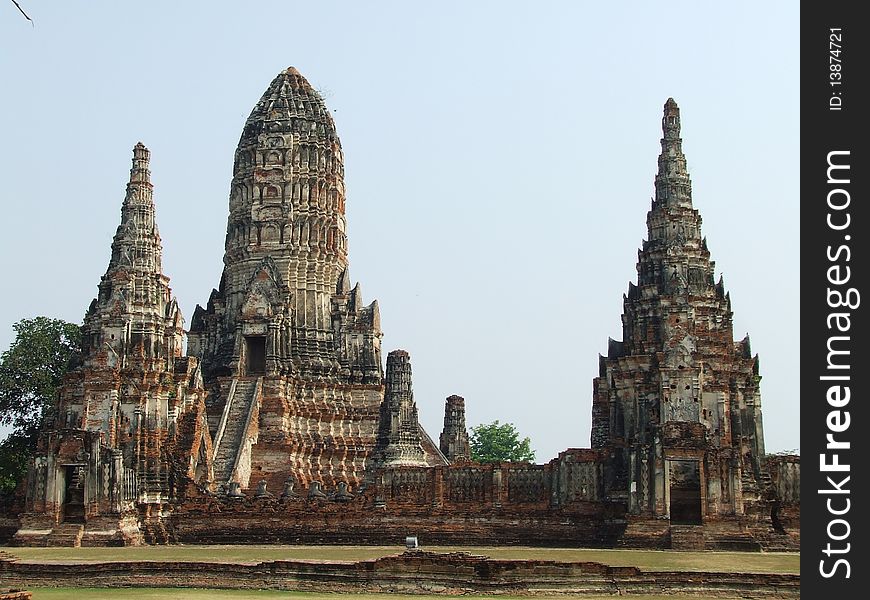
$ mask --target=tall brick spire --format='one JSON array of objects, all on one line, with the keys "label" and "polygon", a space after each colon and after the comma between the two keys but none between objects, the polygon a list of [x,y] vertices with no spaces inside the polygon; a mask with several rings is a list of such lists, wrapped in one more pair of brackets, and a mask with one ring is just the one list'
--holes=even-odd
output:
[{"label": "tall brick spire", "polygon": [[[631,283],[623,301],[623,340],[609,340],[607,356],[600,359],[600,375],[594,382],[592,446],[610,449],[609,495],[626,498],[632,511],[695,521],[708,512],[737,514],[761,483],[760,460],[764,453],[757,358],[751,355],[748,338],[734,343],[731,304],[722,281],[714,283],[714,265],[701,231],[701,217],[692,204],[692,189],[682,148],[680,110],[672,97],[664,104],[661,146],[653,200],[647,216],[648,236],[638,253],[637,283]],[[662,457],[675,447],[693,448],[667,469]],[[705,506],[692,490],[701,485],[708,500]]]},{"label": "tall brick spire", "polygon": [[648,243],[644,249],[681,245],[687,242],[701,242],[700,226],[701,219],[698,213],[692,206],[692,187],[680,136],[680,111],[675,101],[670,97],[664,106],[662,122],[663,136],[661,140],[661,152],[658,158],[658,169],[655,179],[655,195],[647,218],[648,232]]},{"label": "tall brick spire", "polygon": [[[92,301],[82,327],[84,355],[82,365],[72,373],[60,395],[59,406],[69,415],[59,415],[85,430],[102,432],[105,443],[117,448],[124,447],[126,465],[137,472],[140,492],[160,501],[168,492],[168,471],[165,459],[161,458],[156,430],[168,427],[168,422],[184,410],[174,404],[183,402],[188,387],[199,387],[191,373],[178,389],[172,379],[177,369],[196,369],[195,361],[181,359],[184,321],[161,267],[161,243],[155,219],[153,188],[150,179],[148,150],[140,141],[133,149],[132,167],[121,210],[121,222],[114,237],[109,265],[98,286],[98,297]],[[140,459],[147,440],[154,453],[148,461]],[[138,447],[141,452],[137,459],[134,449]]]},{"label": "tall brick spire", "polygon": [[[161,244],[156,222],[147,148],[140,141],[133,149],[132,167],[121,210],[121,221],[112,242],[109,265],[98,286],[98,297],[92,301],[82,324],[82,361],[69,370],[58,393],[55,418],[43,430],[28,487],[27,511],[40,526],[19,531],[19,539],[42,545],[53,537],[47,533],[64,521],[82,523],[86,531],[98,531],[99,543],[110,545],[142,544],[142,534],[130,516],[131,506],[149,507],[142,512],[155,513],[176,494],[176,477],[188,478],[207,485],[212,470],[211,459],[206,450],[211,444],[207,430],[193,424],[206,422],[205,394],[197,360],[181,357],[184,321],[161,267]],[[180,463],[171,462],[178,455],[187,457]]]},{"label": "tall brick spire", "polygon": [[132,166],[121,211],[121,221],[112,242],[109,265],[99,284],[99,293],[86,314],[83,330],[87,361],[122,366],[138,361],[159,362],[165,367],[181,352],[183,322],[180,311],[168,285],[170,279],[162,273],[162,247],[156,221],[149,167],[150,152],[140,141],[133,149]]},{"label": "tall brick spire", "polygon": [[[687,169],[680,136],[680,111],[675,101],[670,97],[664,106],[662,122],[663,135],[655,180],[655,193],[647,217],[648,237],[638,254],[638,283],[629,285],[623,320],[624,340],[630,353],[652,351],[662,348],[662,335],[650,337],[647,303],[659,305],[665,297],[668,304],[687,306],[690,296],[700,294],[722,303],[723,317],[730,329],[730,300],[724,295],[724,286],[714,287],[714,263],[701,232],[701,215],[693,208],[691,182]],[[638,288],[656,291],[640,292]],[[641,304],[640,312],[635,312]]]}]

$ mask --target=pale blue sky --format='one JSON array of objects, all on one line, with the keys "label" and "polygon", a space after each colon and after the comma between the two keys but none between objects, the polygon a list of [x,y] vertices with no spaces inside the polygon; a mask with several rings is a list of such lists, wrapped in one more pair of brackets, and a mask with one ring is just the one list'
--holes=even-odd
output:
[{"label": "pale blue sky", "polygon": [[380,300],[385,351],[404,347],[412,356],[415,396],[425,429],[437,439],[446,395],[464,395],[469,426],[497,419],[515,422],[545,462],[567,447],[589,447],[592,379],[609,337],[621,338],[622,296],[633,279],[656,169],[662,105],[672,95],[681,106],[684,147],[709,249],[732,297],[736,338],[750,332],[753,351],[760,354],[767,449],[775,451],[799,447],[799,71],[798,2],[219,2],[20,1],[37,25],[22,19],[11,2],[0,2],[0,174],[4,223],[0,254],[4,285],[0,300],[0,348],[9,347],[13,321],[43,314],[79,322],[105,269],[127,178],[132,146],[141,139],[152,151],[152,173],[167,276],[187,318],[219,282],[233,154],[244,120],[274,75],[293,64],[323,93],[334,115],[345,153],[351,277],[362,284],[365,300]]}]

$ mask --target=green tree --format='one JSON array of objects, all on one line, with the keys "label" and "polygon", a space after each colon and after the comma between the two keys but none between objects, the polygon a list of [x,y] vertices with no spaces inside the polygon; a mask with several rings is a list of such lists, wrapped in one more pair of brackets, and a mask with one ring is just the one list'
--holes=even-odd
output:
[{"label": "green tree", "polygon": [[0,355],[0,424],[12,430],[8,437],[0,442],[0,493],[11,491],[26,473],[27,460],[35,450],[38,434],[47,413],[54,405],[59,388],[73,356],[79,348],[81,336],[80,326],[62,320],[43,317],[37,317],[32,319],[24,319],[12,325],[17,336],[9,348]]},{"label": "green tree", "polygon": [[500,424],[497,419],[491,423],[473,427],[471,431],[470,442],[472,460],[485,463],[502,462],[534,462],[536,453],[530,448],[530,438],[526,437],[520,441],[520,435],[515,426],[511,423]]}]

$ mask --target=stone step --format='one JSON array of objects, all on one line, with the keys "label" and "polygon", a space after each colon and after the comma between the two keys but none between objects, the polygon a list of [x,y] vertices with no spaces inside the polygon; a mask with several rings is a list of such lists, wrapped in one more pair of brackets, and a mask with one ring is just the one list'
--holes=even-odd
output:
[{"label": "stone step", "polygon": [[232,397],[227,400],[230,404],[224,431],[220,444],[214,455],[214,472],[215,480],[219,483],[225,483],[231,478],[235,460],[244,439],[246,421],[249,410],[257,389],[258,379],[237,379]]},{"label": "stone step", "polygon": [[671,543],[671,549],[687,551],[705,550],[706,546],[706,542],[704,532],[704,527],[700,525],[693,526],[691,525],[671,525],[670,529]]},{"label": "stone step", "polygon": [[762,546],[759,542],[747,534],[742,536],[727,536],[715,537],[710,544],[711,548],[720,551],[756,552],[761,550]]},{"label": "stone step", "polygon": [[162,545],[171,543],[171,537],[165,526],[162,522],[153,522],[147,521],[142,524],[142,532],[145,542],[150,545]]},{"label": "stone step", "polygon": [[670,523],[666,520],[646,518],[629,517],[625,531],[617,543],[618,547],[631,548],[668,548],[670,543]]},{"label": "stone step", "polygon": [[84,533],[84,525],[64,523],[54,528],[45,538],[45,546],[80,547],[82,537]]},{"label": "stone step", "polygon": [[761,548],[765,551],[794,551],[799,549],[799,540],[787,534],[771,531],[766,534],[757,536],[757,540]]}]

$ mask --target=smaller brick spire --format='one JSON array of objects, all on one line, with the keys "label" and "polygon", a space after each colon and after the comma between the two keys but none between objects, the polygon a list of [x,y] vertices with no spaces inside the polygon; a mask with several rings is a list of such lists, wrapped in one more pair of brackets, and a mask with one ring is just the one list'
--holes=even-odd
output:
[{"label": "smaller brick spire", "polygon": [[163,366],[153,368],[168,368],[175,356],[180,355],[182,343],[182,317],[168,285],[169,279],[162,272],[162,247],[156,221],[149,167],[150,152],[140,141],[133,149],[132,165],[121,210],[121,220],[112,242],[109,265],[99,284],[99,293],[86,315],[83,328],[86,361],[117,366],[129,365],[133,361],[155,361]]},{"label": "smaller brick spire", "polygon": [[450,395],[445,402],[444,425],[439,441],[440,450],[450,462],[460,462],[470,460],[470,450],[469,439],[466,427],[465,412],[465,402],[463,397],[456,395]]},{"label": "smaller brick spire", "polygon": [[421,437],[417,409],[414,401],[411,380],[411,367],[409,353],[404,350],[395,350],[389,353],[387,360],[385,396],[380,409],[379,431],[377,444],[379,461],[382,465],[426,466],[425,456],[421,444]]}]

